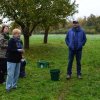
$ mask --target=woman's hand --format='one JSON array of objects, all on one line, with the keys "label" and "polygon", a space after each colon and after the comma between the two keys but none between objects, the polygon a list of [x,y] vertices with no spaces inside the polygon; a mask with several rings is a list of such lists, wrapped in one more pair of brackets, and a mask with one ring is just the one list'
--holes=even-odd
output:
[{"label": "woman's hand", "polygon": [[17,49],[19,52],[24,53],[25,52],[24,49]]}]

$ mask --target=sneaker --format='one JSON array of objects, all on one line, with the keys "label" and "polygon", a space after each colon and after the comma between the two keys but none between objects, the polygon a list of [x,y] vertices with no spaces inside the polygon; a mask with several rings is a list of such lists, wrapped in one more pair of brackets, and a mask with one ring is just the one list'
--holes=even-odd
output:
[{"label": "sneaker", "polygon": [[6,91],[8,94],[11,90],[12,89],[6,89]]},{"label": "sneaker", "polygon": [[13,87],[11,88],[13,89],[17,89],[17,86]]},{"label": "sneaker", "polygon": [[82,76],[80,75],[76,76],[79,78],[77,79],[82,79]]},{"label": "sneaker", "polygon": [[67,79],[71,79],[71,75],[67,75],[66,78]]}]

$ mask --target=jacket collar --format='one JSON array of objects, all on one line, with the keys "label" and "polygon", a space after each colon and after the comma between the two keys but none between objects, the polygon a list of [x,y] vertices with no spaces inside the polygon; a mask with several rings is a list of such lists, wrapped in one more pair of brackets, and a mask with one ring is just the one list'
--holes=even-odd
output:
[{"label": "jacket collar", "polygon": [[80,26],[76,27],[77,28],[74,27],[71,29],[75,32],[79,32],[81,30]]}]

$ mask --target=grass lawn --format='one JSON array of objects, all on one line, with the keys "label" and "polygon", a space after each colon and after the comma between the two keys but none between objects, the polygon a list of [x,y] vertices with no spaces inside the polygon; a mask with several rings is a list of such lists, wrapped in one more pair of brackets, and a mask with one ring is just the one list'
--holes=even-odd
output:
[{"label": "grass lawn", "polygon": [[[100,37],[99,35],[95,36],[89,35],[91,36],[87,36],[87,42],[83,50],[82,65],[83,80],[78,80],[76,76],[76,62],[74,59],[73,68],[72,80],[65,80],[68,60],[68,49],[64,42],[65,36],[66,35],[49,35],[49,37],[48,44],[43,44],[43,36],[41,35],[35,35],[31,37],[30,42],[31,40],[31,45],[29,50],[26,50],[25,55],[27,60],[27,64],[26,69],[27,77],[22,79],[19,79],[18,83],[18,87],[16,90],[12,90],[10,93],[6,93],[5,89],[5,85],[0,85],[0,100],[100,100]],[[61,72],[60,77],[60,81],[56,81],[56,82],[50,80],[50,69],[54,69],[55,68],[59,68]],[[50,67],[48,68],[38,68],[36,62],[40,60],[45,60],[50,62]]]}]

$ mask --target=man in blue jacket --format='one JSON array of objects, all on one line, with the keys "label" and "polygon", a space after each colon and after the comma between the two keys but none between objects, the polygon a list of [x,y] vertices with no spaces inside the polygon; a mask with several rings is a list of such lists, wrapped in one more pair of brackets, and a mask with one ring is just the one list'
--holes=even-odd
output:
[{"label": "man in blue jacket", "polygon": [[81,61],[82,51],[82,47],[85,45],[86,41],[86,37],[85,33],[80,26],[78,21],[73,21],[73,27],[70,29],[69,30],[66,36],[65,40],[67,45],[69,49],[69,58],[67,72],[67,77],[65,78],[70,79],[71,78],[72,70],[72,65],[74,58],[74,56],[76,56],[77,68],[77,76],[80,80],[82,78],[81,73]]}]

